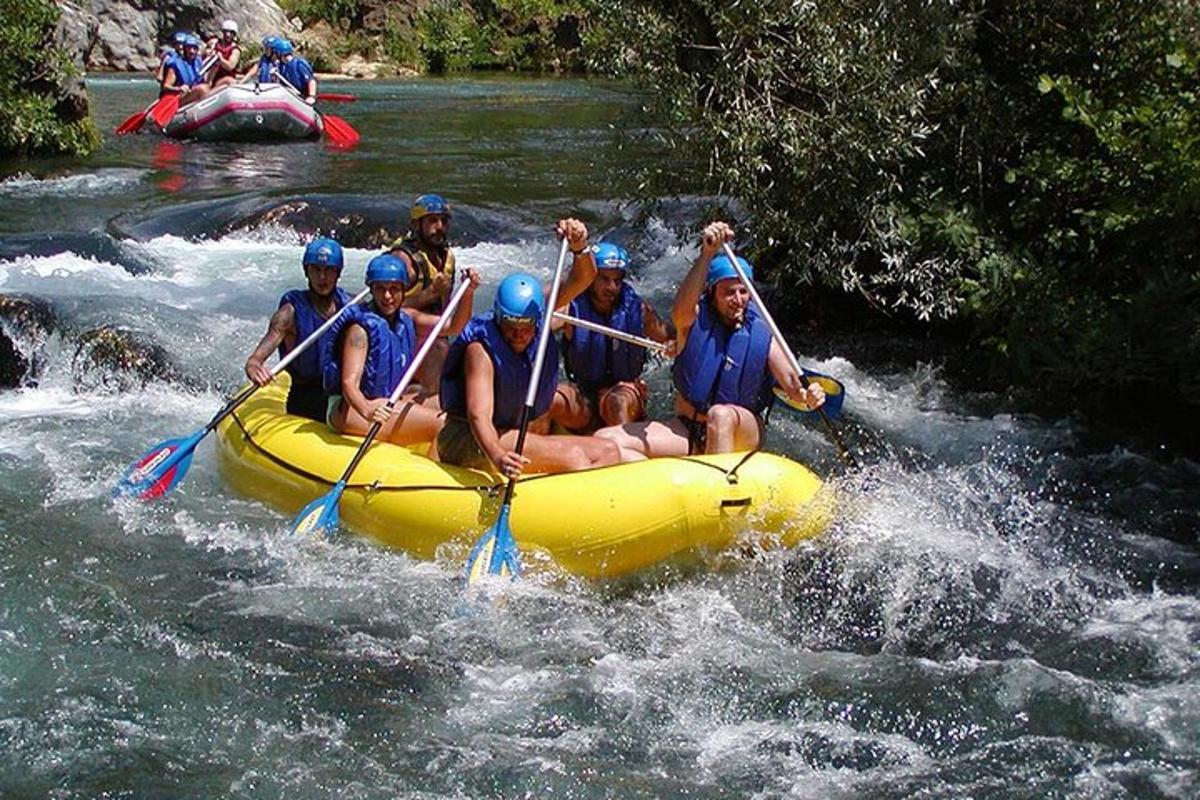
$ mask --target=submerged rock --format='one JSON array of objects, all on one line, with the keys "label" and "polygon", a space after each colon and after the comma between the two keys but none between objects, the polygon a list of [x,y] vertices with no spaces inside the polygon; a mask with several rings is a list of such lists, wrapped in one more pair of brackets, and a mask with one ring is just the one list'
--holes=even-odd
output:
[{"label": "submerged rock", "polygon": [[122,391],[144,387],[147,383],[157,380],[176,382],[181,380],[179,369],[165,349],[156,343],[145,341],[139,333],[118,327],[104,326],[81,333],[78,337],[72,368],[79,391]]},{"label": "submerged rock", "polygon": [[48,336],[59,327],[57,318],[49,302],[39,298],[29,296],[0,294],[0,388],[14,388],[24,385],[35,385],[43,363],[42,349]]}]

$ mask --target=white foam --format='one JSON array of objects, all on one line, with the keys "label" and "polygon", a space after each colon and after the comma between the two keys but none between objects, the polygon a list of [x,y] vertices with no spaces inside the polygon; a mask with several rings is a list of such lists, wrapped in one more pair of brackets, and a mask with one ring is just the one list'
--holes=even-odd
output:
[{"label": "white foam", "polygon": [[118,192],[139,182],[149,173],[145,170],[125,168],[112,168],[95,172],[40,179],[26,173],[19,173],[0,181],[0,196],[22,198],[34,198],[56,196],[95,196]]}]

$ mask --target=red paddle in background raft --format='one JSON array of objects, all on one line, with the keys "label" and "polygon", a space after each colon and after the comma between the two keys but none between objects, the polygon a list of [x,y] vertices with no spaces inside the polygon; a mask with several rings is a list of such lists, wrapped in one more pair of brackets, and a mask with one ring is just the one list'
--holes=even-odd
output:
[{"label": "red paddle in background raft", "polygon": [[316,97],[318,101],[327,102],[352,103],[357,101],[356,95],[337,93],[318,93]]},{"label": "red paddle in background raft", "polygon": [[[322,120],[325,132],[328,136],[331,144],[339,148],[349,149],[357,145],[361,138],[359,134],[350,124],[340,117],[320,111],[316,111]],[[303,99],[303,95],[276,69],[272,69],[272,75],[284,86],[288,88],[298,97]]]},{"label": "red paddle in background raft", "polygon": [[142,127],[147,117],[151,117],[161,127],[166,125],[178,110],[179,104],[179,95],[172,93],[160,98],[145,109],[132,115],[120,124],[115,131],[117,135],[124,135],[136,132]]}]

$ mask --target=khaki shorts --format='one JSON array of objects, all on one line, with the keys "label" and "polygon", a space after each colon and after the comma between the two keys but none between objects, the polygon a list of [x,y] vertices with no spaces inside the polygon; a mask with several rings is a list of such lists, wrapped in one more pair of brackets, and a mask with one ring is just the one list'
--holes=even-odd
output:
[{"label": "khaki shorts", "polygon": [[467,421],[460,417],[447,416],[446,423],[438,435],[437,440],[438,458],[444,463],[496,473],[495,466],[479,445]]}]

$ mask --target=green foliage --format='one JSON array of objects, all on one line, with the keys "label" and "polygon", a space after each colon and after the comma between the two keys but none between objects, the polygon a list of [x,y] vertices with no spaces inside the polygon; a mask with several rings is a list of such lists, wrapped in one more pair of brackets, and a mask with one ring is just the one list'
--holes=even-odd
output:
[{"label": "green foliage", "polygon": [[[701,173],[709,190],[736,198],[747,211],[757,256],[784,285],[818,283],[865,295],[876,307],[926,320],[959,316],[970,320],[1006,374],[1053,389],[1096,391],[1118,380],[1200,404],[1200,274],[1197,270],[1200,163],[1200,125],[1195,98],[1200,10],[1188,0],[1108,0],[1104,2],[913,0],[722,2],[718,0],[615,0],[592,7],[599,26],[588,39],[593,69],[639,76],[668,127],[668,141],[682,164],[706,154]],[[678,170],[651,175],[650,194],[659,195],[677,185]]]},{"label": "green foliage", "polygon": [[282,0],[279,4],[289,16],[298,16],[308,24],[322,19],[336,30],[348,29],[361,21],[361,13],[356,0]]},{"label": "green foliage", "polygon": [[59,11],[54,5],[40,0],[0,0],[0,15],[5,21],[0,27],[0,153],[23,154],[65,154],[87,155],[99,147],[99,135],[90,119],[66,124],[60,117],[53,94],[61,79],[73,75],[73,67],[67,54],[49,45]]}]

